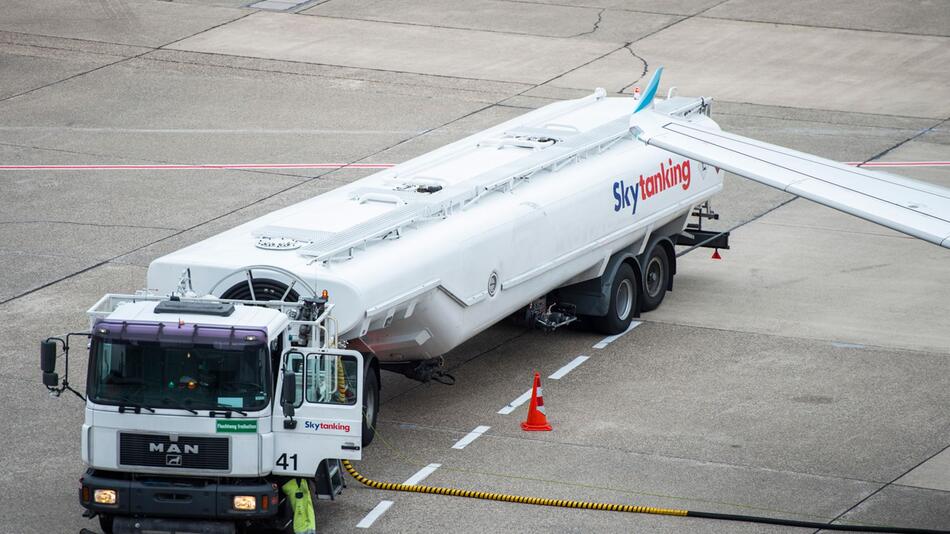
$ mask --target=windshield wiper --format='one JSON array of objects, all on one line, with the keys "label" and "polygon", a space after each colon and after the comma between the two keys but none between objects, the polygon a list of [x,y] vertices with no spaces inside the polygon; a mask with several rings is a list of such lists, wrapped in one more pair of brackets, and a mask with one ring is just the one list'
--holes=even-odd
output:
[{"label": "windshield wiper", "polygon": [[162,401],[163,404],[168,405],[167,407],[173,409],[179,409],[187,411],[198,416],[198,412],[196,410],[183,406],[185,405],[172,404],[169,398],[164,398]]},{"label": "windshield wiper", "polygon": [[118,405],[118,409],[119,413],[132,412],[137,413],[135,414],[141,413],[142,409],[155,413],[155,409],[132,402],[126,398],[124,398],[119,400],[120,404]]},{"label": "windshield wiper", "polygon": [[[209,417],[215,417],[220,414],[225,416],[226,418],[230,418],[233,413],[237,413],[243,416],[247,416],[247,412],[240,410],[227,406],[220,405],[216,407],[218,409],[209,410]],[[220,411],[217,410],[220,409]]]}]

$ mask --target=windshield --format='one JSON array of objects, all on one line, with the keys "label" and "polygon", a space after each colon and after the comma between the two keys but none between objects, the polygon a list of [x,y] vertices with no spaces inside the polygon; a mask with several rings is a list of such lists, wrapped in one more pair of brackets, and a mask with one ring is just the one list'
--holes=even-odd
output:
[{"label": "windshield", "polygon": [[265,344],[234,346],[211,344],[188,344],[128,339],[115,340],[98,338],[94,340],[90,365],[88,393],[90,401],[105,404],[198,410],[220,410],[255,411],[265,409],[269,401],[269,364]]}]

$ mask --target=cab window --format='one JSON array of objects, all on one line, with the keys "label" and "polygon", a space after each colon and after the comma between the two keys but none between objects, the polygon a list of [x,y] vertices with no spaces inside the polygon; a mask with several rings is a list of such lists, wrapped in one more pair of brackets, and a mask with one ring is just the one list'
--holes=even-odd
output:
[{"label": "cab window", "polygon": [[359,398],[357,389],[358,363],[356,357],[345,355],[319,354],[308,354],[306,360],[306,401],[312,403],[351,405],[355,404]]}]

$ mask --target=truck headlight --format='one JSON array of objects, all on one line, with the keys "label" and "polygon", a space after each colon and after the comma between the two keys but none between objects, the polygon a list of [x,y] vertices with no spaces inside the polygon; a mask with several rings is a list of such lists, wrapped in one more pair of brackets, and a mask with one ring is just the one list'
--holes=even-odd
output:
[{"label": "truck headlight", "polygon": [[117,491],[113,489],[95,489],[94,492],[94,503],[100,504],[113,505],[117,503]]},{"label": "truck headlight", "polygon": [[256,509],[256,496],[241,495],[233,496],[233,508],[236,510],[250,511]]}]

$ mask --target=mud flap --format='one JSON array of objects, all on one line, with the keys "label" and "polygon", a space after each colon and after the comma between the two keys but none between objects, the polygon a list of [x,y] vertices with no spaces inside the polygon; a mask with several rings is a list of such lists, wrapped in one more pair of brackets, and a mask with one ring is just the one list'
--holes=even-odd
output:
[{"label": "mud flap", "polygon": [[282,492],[286,495],[293,510],[293,530],[294,534],[316,534],[315,523],[315,515],[312,498],[312,494],[307,481],[302,479],[292,479],[282,486]]}]

